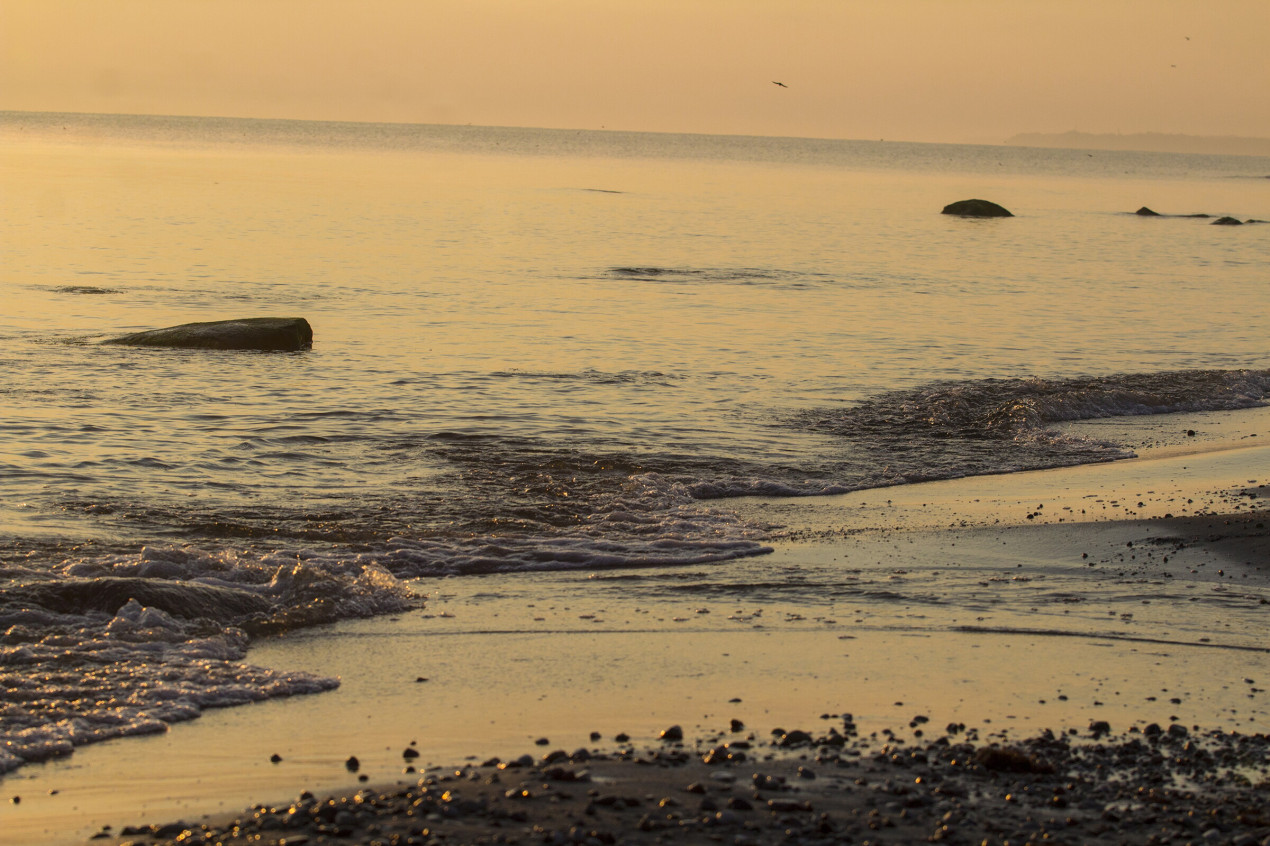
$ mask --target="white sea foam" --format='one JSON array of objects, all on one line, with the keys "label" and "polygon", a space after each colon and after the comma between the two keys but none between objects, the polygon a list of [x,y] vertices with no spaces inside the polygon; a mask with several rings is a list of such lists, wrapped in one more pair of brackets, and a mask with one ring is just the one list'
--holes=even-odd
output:
[{"label": "white sea foam", "polygon": [[[245,629],[264,631],[402,609],[412,601],[408,588],[374,562],[318,561],[224,552],[212,555],[190,548],[147,548],[136,554],[67,562],[64,579],[44,580],[8,592],[0,617],[0,771],[71,752],[75,746],[117,737],[163,731],[172,723],[196,718],[206,709],[333,689],[338,679],[263,669],[245,662],[250,638]],[[157,598],[167,609],[128,598],[111,613],[104,610],[130,592]],[[266,610],[244,604],[234,601],[238,593],[258,597]]]}]

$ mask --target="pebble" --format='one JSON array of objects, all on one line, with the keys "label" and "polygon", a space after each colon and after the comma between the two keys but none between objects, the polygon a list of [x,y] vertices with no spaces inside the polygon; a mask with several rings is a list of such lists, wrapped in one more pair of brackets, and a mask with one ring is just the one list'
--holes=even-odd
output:
[{"label": "pebble", "polygon": [[[996,735],[980,744],[976,731],[949,733],[932,742],[916,741],[879,747],[877,737],[844,741],[844,756],[814,772],[775,740],[758,773],[748,763],[726,760],[710,767],[688,752],[655,744],[649,749],[590,753],[587,773],[559,764],[541,771],[528,754],[508,764],[525,767],[524,781],[513,787],[497,785],[495,773],[486,778],[429,776],[416,782],[319,800],[309,793],[280,808],[255,807],[229,823],[188,827],[183,823],[135,829],[136,834],[172,844],[222,843],[226,846],[356,843],[406,846],[429,844],[651,844],[659,842],[798,843],[813,846],[867,842],[883,846],[928,842],[973,843],[1210,843],[1270,846],[1263,790],[1255,785],[1270,781],[1270,736],[1189,729],[1174,722],[1167,731],[1156,724],[1114,737],[1109,726],[1090,724],[1095,738],[1067,728],[1004,744]],[[760,802],[728,795],[739,775],[752,783]],[[807,736],[822,750],[834,736],[826,732]],[[685,792],[702,797],[697,805],[672,798]]]}]

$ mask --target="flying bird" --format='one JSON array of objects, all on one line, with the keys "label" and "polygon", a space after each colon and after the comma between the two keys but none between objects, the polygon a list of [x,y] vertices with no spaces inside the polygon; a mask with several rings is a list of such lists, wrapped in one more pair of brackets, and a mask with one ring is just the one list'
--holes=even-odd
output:
[{"label": "flying bird", "polygon": [[783,88],[788,88],[788,86],[782,82],[777,81],[773,81],[773,84]]}]

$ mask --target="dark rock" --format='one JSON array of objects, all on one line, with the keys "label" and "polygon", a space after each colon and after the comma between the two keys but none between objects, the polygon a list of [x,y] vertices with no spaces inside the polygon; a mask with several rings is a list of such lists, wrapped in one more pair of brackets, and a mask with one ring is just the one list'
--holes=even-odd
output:
[{"label": "dark rock", "polygon": [[1143,216],[1161,216],[1160,214],[1145,206],[1143,206],[1135,212],[1136,215]]},{"label": "dark rock", "polygon": [[250,318],[246,319],[194,323],[135,333],[107,340],[102,343],[123,345],[224,350],[295,351],[311,348],[313,339],[312,328],[305,318]]},{"label": "dark rock", "polygon": [[1054,768],[1049,764],[1015,747],[983,747],[976,751],[974,758],[975,763],[987,770],[1001,772],[1048,774],[1054,772]]},{"label": "dark rock", "polygon": [[678,742],[683,740],[683,732],[681,726],[675,725],[666,729],[661,732],[660,737],[663,741],[672,742]]},{"label": "dark rock", "polygon": [[744,730],[745,726],[741,720],[733,718],[730,722],[730,731],[733,733],[738,733]]},{"label": "dark rock", "polygon": [[360,762],[356,756],[350,756],[345,763],[346,768],[351,772],[356,772],[360,767]]},{"label": "dark rock", "polygon": [[980,199],[970,199],[952,203],[944,207],[941,213],[945,214],[972,217],[1004,217],[1013,216],[1011,212],[996,203]]},{"label": "dark rock", "polygon": [[414,759],[420,757],[420,754],[415,748],[408,747],[403,750],[402,755],[403,759]]},{"label": "dark rock", "polygon": [[813,738],[808,732],[801,730],[794,730],[782,734],[779,741],[779,746],[787,748],[809,744],[813,742]]},{"label": "dark rock", "polygon": [[1243,225],[1243,221],[1233,217],[1223,216],[1213,221],[1211,225],[1226,225],[1230,226]]}]

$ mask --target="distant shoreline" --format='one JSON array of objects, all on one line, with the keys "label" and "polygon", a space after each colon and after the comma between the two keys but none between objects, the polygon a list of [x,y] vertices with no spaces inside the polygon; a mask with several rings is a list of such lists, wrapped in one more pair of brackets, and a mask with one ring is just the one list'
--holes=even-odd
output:
[{"label": "distant shoreline", "polygon": [[1062,133],[1019,133],[1003,142],[1009,146],[1041,147],[1071,149],[1087,149],[1223,155],[1270,156],[1270,139],[1232,136],[1199,136],[1179,134],[1152,133],[1116,134],[1070,131]]}]

